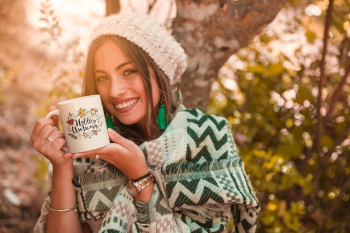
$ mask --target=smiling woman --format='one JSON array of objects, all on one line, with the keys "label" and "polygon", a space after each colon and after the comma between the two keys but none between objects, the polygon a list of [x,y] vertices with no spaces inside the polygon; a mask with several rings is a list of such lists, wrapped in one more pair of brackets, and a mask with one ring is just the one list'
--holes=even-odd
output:
[{"label": "smiling woman", "polygon": [[[149,105],[150,109],[156,108],[160,98],[159,87],[154,73],[150,75],[151,90],[146,90],[142,76],[138,70],[142,70],[142,66],[136,67],[137,62],[131,62],[118,44],[119,41],[124,39],[118,38],[116,40],[103,38],[102,40],[108,40],[97,48],[94,58],[94,73],[97,92],[100,93],[102,100],[108,112],[124,125],[135,125],[138,131],[146,133],[143,135],[145,139],[152,139],[160,135],[155,132],[148,132],[147,127],[147,106]],[[155,118],[153,116],[153,125],[156,125]],[[148,97],[147,93],[153,94]]]},{"label": "smiling woman", "polygon": [[[162,132],[157,126],[157,113],[160,106],[158,105],[161,95],[164,102],[164,106],[166,110],[172,117],[177,105],[177,101],[174,94],[171,90],[169,78],[165,75],[148,54],[134,44],[123,38],[117,35],[109,36],[104,36],[99,37],[95,40],[91,44],[87,59],[90,65],[86,67],[86,76],[83,87],[83,95],[89,95],[99,93],[103,102],[108,110],[107,115],[116,116],[112,118],[120,133],[127,138],[132,138],[135,143],[140,144],[146,139],[153,139],[158,137]],[[125,107],[130,104],[129,108]],[[118,114],[121,118],[117,117]]]},{"label": "smiling woman", "polygon": [[[111,143],[105,147],[90,151],[73,154],[63,152],[64,140],[57,127],[57,123],[51,119],[42,119],[35,125],[31,138],[35,148],[50,160],[53,166],[51,196],[46,199],[34,232],[115,232],[227,232],[231,214],[235,222],[236,232],[254,232],[256,228],[256,220],[260,207],[244,170],[244,165],[239,157],[226,119],[217,116],[207,115],[196,109],[186,110],[181,104],[181,95],[172,90],[171,85],[178,82],[186,67],[186,54],[182,48],[165,29],[147,15],[137,13],[112,15],[104,19],[96,28],[92,35],[88,52],[83,88],[83,95],[100,94],[105,113],[112,122],[112,129],[108,131]],[[88,164],[72,164],[72,158],[89,158],[93,160]],[[61,140],[47,141],[54,135]]]}]

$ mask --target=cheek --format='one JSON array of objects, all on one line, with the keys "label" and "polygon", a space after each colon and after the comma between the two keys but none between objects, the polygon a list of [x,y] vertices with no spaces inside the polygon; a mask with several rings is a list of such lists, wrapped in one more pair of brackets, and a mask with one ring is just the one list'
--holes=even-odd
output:
[{"label": "cheek", "polygon": [[108,100],[108,95],[109,89],[105,87],[101,86],[99,86],[98,88],[97,86],[97,91],[100,96],[103,103],[106,104],[105,102],[109,101]]}]

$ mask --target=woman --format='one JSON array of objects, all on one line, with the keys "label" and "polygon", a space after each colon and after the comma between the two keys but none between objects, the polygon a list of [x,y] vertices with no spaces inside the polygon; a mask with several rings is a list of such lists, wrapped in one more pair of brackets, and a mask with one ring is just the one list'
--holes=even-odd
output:
[{"label": "woman", "polygon": [[[255,232],[257,215],[260,208],[244,171],[244,166],[237,153],[227,121],[221,117],[205,115],[197,109],[187,110],[180,106],[179,96],[175,95],[170,86],[178,81],[186,66],[186,56],[182,48],[166,31],[147,15],[137,13],[133,14],[119,14],[107,17],[98,25],[92,35],[88,53],[86,72],[83,88],[83,95],[100,94],[106,113],[112,121],[114,129],[108,129],[111,145],[92,151],[73,154],[64,152],[62,148],[65,144],[64,135],[57,129],[57,119],[42,119],[38,121],[33,130],[31,137],[35,149],[48,158],[52,164],[52,189],[43,206],[41,215],[35,228],[36,232],[70,232],[226,232],[231,214],[233,215],[236,232]],[[89,164],[73,163],[71,158],[92,158]]]}]

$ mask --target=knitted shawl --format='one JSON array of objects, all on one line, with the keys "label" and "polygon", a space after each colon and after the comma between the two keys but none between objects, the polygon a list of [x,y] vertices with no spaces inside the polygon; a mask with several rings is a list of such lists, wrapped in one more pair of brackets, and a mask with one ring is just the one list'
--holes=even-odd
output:
[{"label": "knitted shawl", "polygon": [[89,222],[94,221],[102,223],[99,229],[99,233],[122,232],[155,232],[159,233],[172,232],[226,232],[231,217],[233,217],[235,232],[255,232],[257,221],[257,217],[260,207],[244,169],[244,165],[238,154],[227,120],[222,117],[204,114],[198,109],[178,111],[168,127],[160,137],[154,140],[143,143],[140,147],[144,153],[150,172],[156,177],[156,184],[149,205],[150,226],[137,223],[138,215],[133,198],[126,190],[127,179],[122,173],[108,163],[101,160],[93,160],[85,172],[73,181],[78,189],[77,197],[81,221]]}]

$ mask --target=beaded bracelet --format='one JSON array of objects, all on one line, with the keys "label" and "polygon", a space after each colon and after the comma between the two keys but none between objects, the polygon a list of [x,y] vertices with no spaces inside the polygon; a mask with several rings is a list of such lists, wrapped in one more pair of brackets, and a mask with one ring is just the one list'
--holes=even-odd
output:
[{"label": "beaded bracelet", "polygon": [[63,209],[56,209],[52,208],[49,204],[48,206],[49,210],[56,212],[64,212],[68,211],[73,210],[76,212],[77,212],[77,206],[71,207],[73,208]]}]

